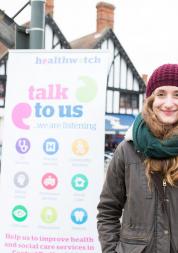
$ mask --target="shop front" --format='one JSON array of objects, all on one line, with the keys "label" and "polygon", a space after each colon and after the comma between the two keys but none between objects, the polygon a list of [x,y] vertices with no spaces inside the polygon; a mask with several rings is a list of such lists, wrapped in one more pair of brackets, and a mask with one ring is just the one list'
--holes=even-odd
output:
[{"label": "shop front", "polygon": [[119,143],[124,139],[124,136],[127,131],[132,124],[135,118],[135,116],[130,114],[106,114],[105,117],[105,152],[114,152],[114,151],[118,144]]}]

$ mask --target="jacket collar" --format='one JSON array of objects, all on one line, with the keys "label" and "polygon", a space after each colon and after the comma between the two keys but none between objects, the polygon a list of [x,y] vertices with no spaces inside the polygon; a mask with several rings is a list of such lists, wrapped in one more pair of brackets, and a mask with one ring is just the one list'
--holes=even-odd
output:
[{"label": "jacket collar", "polygon": [[126,141],[133,141],[133,123],[127,131],[124,138]]}]

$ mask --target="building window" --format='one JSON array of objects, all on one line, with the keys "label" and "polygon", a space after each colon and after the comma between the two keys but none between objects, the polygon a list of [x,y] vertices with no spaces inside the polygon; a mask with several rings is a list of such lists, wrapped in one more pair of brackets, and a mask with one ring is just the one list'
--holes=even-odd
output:
[{"label": "building window", "polygon": [[0,107],[4,107],[5,103],[5,90],[6,80],[5,76],[1,75],[3,76],[0,75]]},{"label": "building window", "polygon": [[128,93],[124,92],[120,92],[120,105],[119,103],[120,108],[133,109],[138,109],[139,107],[139,95],[137,94]]}]

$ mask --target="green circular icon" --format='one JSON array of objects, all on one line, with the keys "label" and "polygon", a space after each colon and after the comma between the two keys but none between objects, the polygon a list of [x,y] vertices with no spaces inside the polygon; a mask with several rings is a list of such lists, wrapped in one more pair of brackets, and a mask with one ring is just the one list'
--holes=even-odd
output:
[{"label": "green circular icon", "polygon": [[78,191],[81,191],[87,188],[88,184],[88,180],[86,176],[82,174],[75,174],[77,175],[73,176],[71,183],[73,188]]},{"label": "green circular icon", "polygon": [[43,207],[41,214],[41,218],[43,222],[48,224],[53,223],[57,220],[57,215],[58,217],[56,209],[52,207],[45,207],[44,209]]},{"label": "green circular icon", "polygon": [[16,205],[12,211],[12,215],[14,219],[15,220],[19,222],[23,222],[27,217],[28,213],[26,208],[25,207],[21,205],[17,205],[17,207]]},{"label": "green circular icon", "polygon": [[83,82],[83,85],[77,89],[76,93],[76,97],[79,102],[83,102],[86,103],[91,101],[96,97],[97,91],[97,85],[96,80],[95,80],[92,78],[88,76],[81,76],[80,75],[79,80]]}]

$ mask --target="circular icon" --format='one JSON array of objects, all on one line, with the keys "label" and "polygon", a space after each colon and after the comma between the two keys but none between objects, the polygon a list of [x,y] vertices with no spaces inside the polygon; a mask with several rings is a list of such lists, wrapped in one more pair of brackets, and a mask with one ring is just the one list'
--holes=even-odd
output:
[{"label": "circular icon", "polygon": [[52,155],[56,153],[58,151],[59,147],[59,145],[56,139],[52,138],[50,138],[46,140],[45,141],[43,145],[43,148],[44,152],[48,154],[48,155]]},{"label": "circular icon", "polygon": [[12,215],[15,221],[16,220],[18,222],[22,222],[26,219],[28,214],[27,210],[24,206],[20,205],[17,205],[17,207],[16,205],[12,211]]},{"label": "circular icon", "polygon": [[79,225],[85,223],[87,220],[88,216],[86,211],[82,208],[77,208],[73,210],[71,214],[71,219],[73,222],[74,223]]},{"label": "circular icon", "polygon": [[41,214],[41,218],[43,222],[48,224],[53,223],[57,220],[57,215],[58,217],[56,209],[52,207],[46,207],[42,210]]},{"label": "circular icon", "polygon": [[72,149],[73,153],[79,156],[83,156],[88,153],[89,149],[89,146],[87,141],[83,139],[78,139],[74,141],[72,145]]},{"label": "circular icon", "polygon": [[77,175],[73,176],[71,183],[74,189],[78,191],[81,191],[87,188],[88,184],[88,180],[86,176],[82,174],[75,174]]},{"label": "circular icon", "polygon": [[27,186],[29,182],[29,178],[27,174],[25,172],[21,171],[21,172],[16,173],[14,177],[14,183],[17,187],[22,188],[26,187]]},{"label": "circular icon", "polygon": [[57,186],[58,182],[58,179],[56,175],[52,173],[46,173],[42,178],[42,183],[43,187],[49,190],[53,189]]},{"label": "circular icon", "polygon": [[28,152],[30,148],[30,141],[26,138],[21,138],[17,140],[16,144],[16,148],[17,152],[22,153],[20,154],[24,154]]}]

